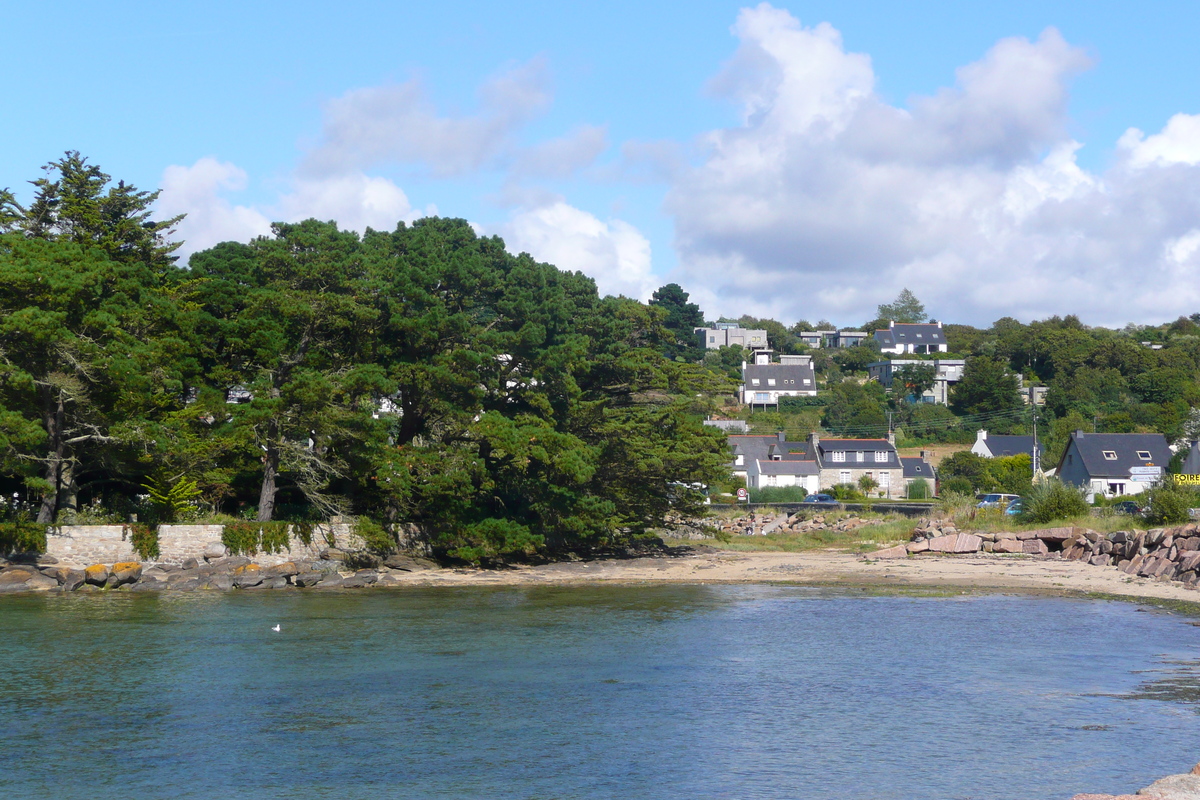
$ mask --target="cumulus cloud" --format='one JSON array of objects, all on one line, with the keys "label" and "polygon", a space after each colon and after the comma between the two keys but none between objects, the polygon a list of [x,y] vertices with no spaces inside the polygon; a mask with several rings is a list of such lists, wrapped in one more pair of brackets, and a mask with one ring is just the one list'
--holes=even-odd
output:
[{"label": "cumulus cloud", "polygon": [[518,211],[499,231],[511,253],[528,252],[537,260],[551,263],[561,269],[581,271],[595,280],[601,295],[618,294],[646,301],[658,284],[651,270],[651,249],[649,241],[633,226],[621,220],[614,219],[606,222],[589,213],[560,200],[546,205]]},{"label": "cumulus cloud", "polygon": [[485,166],[512,146],[512,133],[542,111],[550,101],[547,70],[543,59],[536,59],[488,79],[479,90],[479,108],[476,114],[441,115],[428,97],[421,83],[415,80],[400,84],[356,89],[328,102],[324,108],[321,138],[316,147],[305,157],[301,171],[316,175],[337,174],[394,163],[419,164],[437,178],[463,175]]},{"label": "cumulus cloud", "polygon": [[1200,118],[1178,115],[1157,135],[1132,130],[1122,138],[1117,163],[1104,174],[1092,174],[1077,165],[1077,144],[1066,134],[1069,83],[1091,60],[1050,28],[1036,40],[1002,39],[978,61],[958,69],[954,86],[898,107],[886,103],[874,92],[875,76],[867,56],[845,52],[838,32],[827,24],[806,27],[788,13],[765,4],[741,12],[733,31],[740,43],[734,55],[710,84],[710,90],[739,104],[741,124],[704,135],[705,154],[698,164],[676,173],[665,204],[675,219],[680,281],[714,313],[761,313],[785,319],[826,317],[853,323],[872,317],[876,304],[890,300],[905,286],[912,288],[935,316],[984,324],[1007,313],[1026,318],[1074,312],[1097,324],[1162,318],[1200,309],[1200,290],[1179,279],[1196,257],[1192,237],[1200,211]]},{"label": "cumulus cloud", "polygon": [[186,214],[177,231],[184,244],[177,253],[183,258],[224,241],[247,241],[257,236],[270,234],[271,221],[297,221],[309,218],[337,221],[341,228],[363,231],[368,227],[390,231],[401,219],[407,222],[436,213],[436,208],[414,209],[403,191],[390,180],[355,172],[323,178],[298,178],[293,180],[289,190],[265,207],[234,205],[223,194],[246,190],[248,180],[245,171],[233,164],[206,157],[189,166],[171,165],[164,172],[156,211],[163,217]]},{"label": "cumulus cloud", "polygon": [[177,230],[184,243],[184,255],[230,240],[244,241],[270,232],[270,220],[258,210],[248,206],[235,206],[222,196],[223,192],[245,190],[248,180],[245,171],[233,164],[205,156],[189,167],[173,165],[166,168],[161,183],[161,192],[156,205],[157,213],[165,218],[181,214],[187,214]]},{"label": "cumulus cloud", "polygon": [[556,179],[567,178],[594,163],[608,146],[606,129],[602,126],[585,125],[579,127],[566,136],[548,140],[526,148],[517,158],[512,170],[514,177],[523,178]]}]

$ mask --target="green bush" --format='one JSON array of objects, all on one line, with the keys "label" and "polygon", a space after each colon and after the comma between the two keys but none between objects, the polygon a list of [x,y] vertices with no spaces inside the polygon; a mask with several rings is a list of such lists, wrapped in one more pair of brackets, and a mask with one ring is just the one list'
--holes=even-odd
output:
[{"label": "green bush", "polygon": [[974,488],[970,479],[963,477],[956,476],[943,479],[941,482],[941,488],[940,492],[942,495],[951,494],[973,496],[974,492]]},{"label": "green bush", "polygon": [[1171,525],[1189,522],[1188,508],[1198,505],[1195,493],[1180,488],[1168,487],[1160,487],[1150,490],[1146,495],[1146,501],[1144,515],[1148,523],[1155,525]]},{"label": "green bush", "polygon": [[924,478],[917,478],[910,482],[907,488],[906,495],[907,499],[916,500],[927,499],[931,497],[931,492],[929,484]]},{"label": "green bush", "polygon": [[864,496],[854,484],[845,483],[836,485],[827,490],[827,493],[831,495],[837,500],[843,502],[855,502],[865,500]]},{"label": "green bush", "polygon": [[787,487],[768,487],[760,489],[749,489],[749,500],[754,503],[776,503],[803,502],[809,493],[802,487],[794,486]]},{"label": "green bush", "polygon": [[156,526],[143,523],[126,524],[124,528],[133,548],[138,554],[142,561],[152,561],[157,559],[160,555],[158,531]]},{"label": "green bush", "polygon": [[1022,522],[1041,524],[1088,515],[1089,507],[1082,490],[1064,483],[1056,478],[1051,478],[1034,486],[1024,501],[1024,507],[1019,517]]},{"label": "green bush", "polygon": [[0,523],[0,555],[6,555],[12,553],[45,552],[46,546],[46,525],[32,522],[20,521]]}]

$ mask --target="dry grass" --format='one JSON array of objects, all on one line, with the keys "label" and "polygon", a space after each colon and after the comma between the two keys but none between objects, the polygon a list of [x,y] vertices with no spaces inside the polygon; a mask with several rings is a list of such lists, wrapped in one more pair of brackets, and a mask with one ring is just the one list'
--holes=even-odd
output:
[{"label": "dry grass", "polygon": [[944,459],[958,452],[971,449],[972,444],[935,444],[926,446],[903,447],[897,448],[900,457],[919,457],[922,451],[926,453],[931,464],[938,468]]}]

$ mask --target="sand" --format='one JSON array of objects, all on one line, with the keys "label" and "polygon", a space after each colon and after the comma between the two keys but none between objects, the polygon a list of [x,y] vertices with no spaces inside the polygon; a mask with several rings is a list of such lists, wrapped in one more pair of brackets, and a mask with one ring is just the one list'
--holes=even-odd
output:
[{"label": "sand", "polygon": [[703,583],[783,583],[807,585],[897,588],[939,587],[948,589],[1076,594],[1101,594],[1135,598],[1200,603],[1200,592],[1174,584],[1128,576],[1114,567],[1100,567],[1079,562],[1014,555],[979,554],[951,556],[923,555],[886,561],[833,550],[796,553],[719,551],[680,556],[573,562],[517,567],[503,570],[449,569],[389,574],[385,583],[400,585],[529,585]]}]

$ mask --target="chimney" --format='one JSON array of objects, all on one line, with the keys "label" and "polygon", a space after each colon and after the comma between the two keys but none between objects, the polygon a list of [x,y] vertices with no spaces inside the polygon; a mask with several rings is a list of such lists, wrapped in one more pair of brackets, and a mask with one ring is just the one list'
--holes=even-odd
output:
[{"label": "chimney", "polygon": [[896,324],[894,320],[890,320],[889,323],[889,328],[894,328],[895,324]]},{"label": "chimney", "polygon": [[887,436],[887,440],[894,448],[895,444],[895,434],[893,430],[889,429]]},{"label": "chimney", "polygon": [[1084,435],[1084,431],[1080,429],[1079,429],[1074,432],[1075,439],[1081,439]]},{"label": "chimney", "polygon": [[809,444],[810,455],[815,454],[817,446],[819,445],[820,439],[819,433],[816,431],[811,431],[807,438],[808,446]]},{"label": "chimney", "polygon": [[985,429],[981,429],[977,431],[977,442],[986,441],[987,439],[988,433]]},{"label": "chimney", "polygon": [[786,431],[780,428],[777,432],[777,440],[780,445],[784,444],[786,440]]}]

